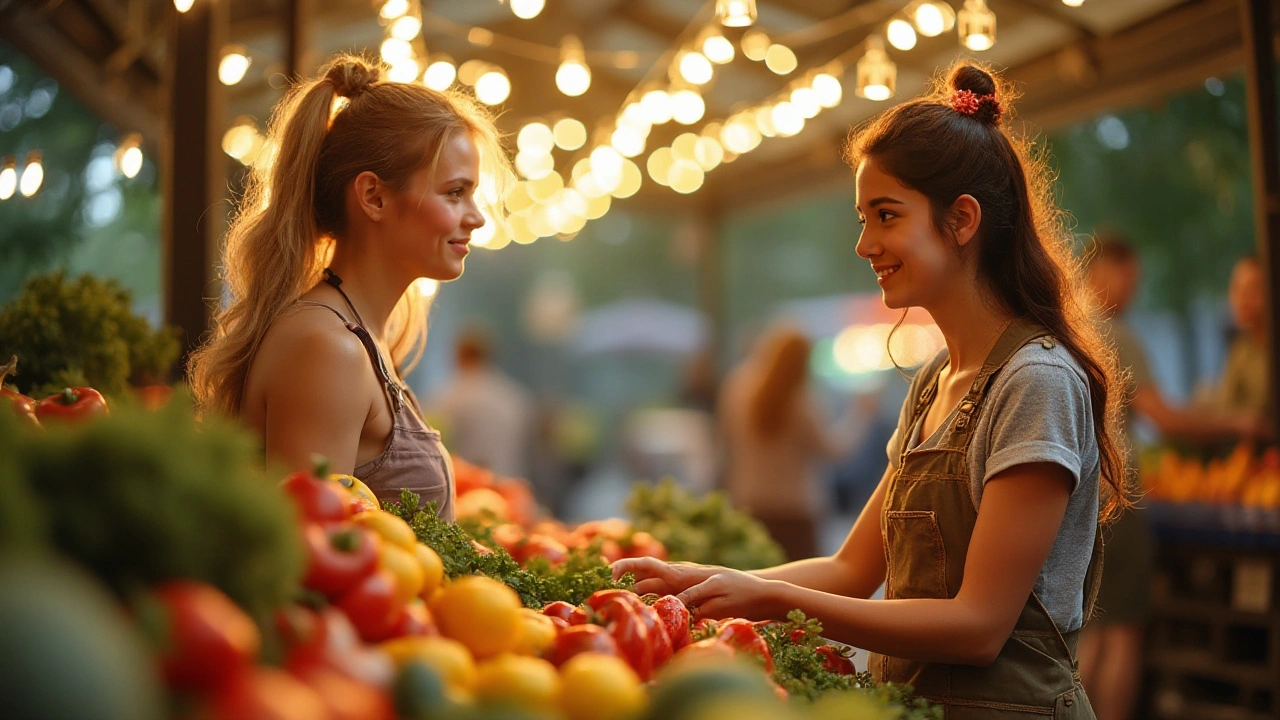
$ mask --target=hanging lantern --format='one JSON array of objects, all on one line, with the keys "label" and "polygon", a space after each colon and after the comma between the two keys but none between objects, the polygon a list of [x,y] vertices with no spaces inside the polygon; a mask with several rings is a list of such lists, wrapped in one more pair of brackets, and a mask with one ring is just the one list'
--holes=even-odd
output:
[{"label": "hanging lantern", "polygon": [[878,36],[874,35],[867,38],[866,53],[856,64],[856,91],[859,96],[874,101],[885,101],[896,93],[896,67],[885,51],[883,40]]},{"label": "hanging lantern", "polygon": [[917,34],[911,23],[899,18],[889,22],[886,28],[886,36],[890,44],[897,49],[903,51],[909,51],[917,45]]},{"label": "hanging lantern", "polygon": [[757,18],[756,0],[717,0],[716,7],[716,14],[721,24],[727,27],[747,27],[753,25]]},{"label": "hanging lantern", "polygon": [[908,8],[907,13],[913,20],[916,30],[925,37],[934,37],[948,31],[954,27],[956,20],[956,14],[949,4],[935,0],[923,0]]},{"label": "hanging lantern", "polygon": [[984,0],[965,0],[964,6],[958,15],[957,26],[962,44],[969,49],[975,51],[984,51],[989,49],[995,44],[996,36],[996,15],[989,10]]},{"label": "hanging lantern", "polygon": [[591,80],[590,70],[585,62],[585,54],[580,41],[574,35],[568,35],[562,40],[561,49],[561,63],[556,74],[556,83],[559,90],[567,96],[574,97],[580,96],[585,93],[590,86]]}]

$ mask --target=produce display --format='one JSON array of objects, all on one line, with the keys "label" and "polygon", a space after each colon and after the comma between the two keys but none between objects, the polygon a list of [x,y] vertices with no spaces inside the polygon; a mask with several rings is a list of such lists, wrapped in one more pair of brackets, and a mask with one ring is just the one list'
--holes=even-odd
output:
[{"label": "produce display", "polygon": [[185,399],[154,411],[126,402],[79,422],[28,423],[16,413],[0,412],[0,607],[0,684],[9,717],[253,720],[508,718],[652,720],[712,718],[739,712],[761,718],[941,718],[940,712],[901,687],[879,687],[853,670],[848,650],[822,641],[820,624],[795,612],[786,623],[753,623],[742,619],[694,623],[678,597],[636,596],[627,577],[614,581],[607,561],[630,554],[669,555],[657,534],[686,538],[738,520],[715,514],[698,529],[681,528],[674,513],[662,521],[609,519],[569,528],[542,517],[526,485],[459,462],[459,501],[480,492],[479,509],[457,524],[446,523],[409,493],[384,507],[357,478],[315,471],[286,474],[261,467],[259,450],[243,431],[210,418],[197,424]]},{"label": "produce display", "polygon": [[1280,537],[1280,448],[1272,447],[1258,454],[1250,445],[1240,444],[1228,456],[1207,461],[1193,457],[1186,457],[1169,448],[1147,454],[1140,474],[1155,523],[1160,528],[1176,534],[1182,531],[1221,531],[1240,536],[1234,539],[1262,539]]}]

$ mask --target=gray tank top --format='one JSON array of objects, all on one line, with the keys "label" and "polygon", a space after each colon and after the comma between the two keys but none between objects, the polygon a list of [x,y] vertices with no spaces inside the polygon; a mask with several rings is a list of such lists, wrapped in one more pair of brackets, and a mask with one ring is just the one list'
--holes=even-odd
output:
[{"label": "gray tank top", "polygon": [[340,292],[356,318],[354,323],[333,307],[312,301],[299,301],[299,304],[315,305],[330,310],[343,322],[346,328],[358,337],[368,354],[392,412],[393,425],[387,445],[382,453],[355,468],[353,474],[368,486],[382,502],[398,502],[403,488],[418,495],[422,504],[433,502],[437,503],[439,517],[450,522],[454,520],[455,485],[451,458],[442,443],[439,432],[429,427],[423,419],[417,399],[409,388],[393,380],[371,335],[360,319],[359,314],[340,287],[341,279],[326,269],[325,281]]}]

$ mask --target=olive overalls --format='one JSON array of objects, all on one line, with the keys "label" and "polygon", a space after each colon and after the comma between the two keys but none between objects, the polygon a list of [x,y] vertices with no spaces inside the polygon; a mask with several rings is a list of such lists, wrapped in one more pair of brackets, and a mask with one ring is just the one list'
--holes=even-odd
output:
[{"label": "olive overalls", "polygon": [[[966,455],[982,403],[996,376],[1018,350],[1033,340],[1047,349],[1055,343],[1044,328],[1024,320],[1014,320],[1003,333],[987,357],[974,382],[936,446],[908,451],[905,440],[894,477],[886,490],[881,523],[887,563],[886,599],[915,598],[954,598],[961,586],[968,547],[978,514],[972,499]],[[1075,653],[1079,631],[1061,633],[1034,592],[1028,598],[1012,634],[994,663],[986,667],[919,662],[872,654],[869,668],[879,680],[913,685],[917,694],[944,706],[946,720],[1007,720],[1043,717],[1090,720],[1095,717],[1081,684]],[[1102,556],[1101,535],[1096,536],[1085,581],[1084,618],[1092,615]],[[930,377],[923,377],[917,387],[924,386],[904,433],[910,432],[936,396],[937,371]]]}]

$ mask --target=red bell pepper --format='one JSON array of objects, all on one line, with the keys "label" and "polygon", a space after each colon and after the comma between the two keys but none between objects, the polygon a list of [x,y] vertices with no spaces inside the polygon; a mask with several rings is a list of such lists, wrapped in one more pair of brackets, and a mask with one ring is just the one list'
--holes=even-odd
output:
[{"label": "red bell pepper", "polygon": [[277,611],[275,627],[283,645],[285,656],[283,667],[297,674],[307,667],[323,662],[328,641],[328,624],[324,616],[311,608],[298,604],[294,604]]},{"label": "red bell pepper", "polygon": [[376,532],[350,522],[328,525],[309,523],[304,528],[304,539],[308,552],[308,569],[303,582],[304,586],[322,593],[332,599],[343,595],[377,568],[382,539]]},{"label": "red bell pepper", "polygon": [[837,648],[831,645],[821,645],[816,648],[816,652],[823,658],[823,668],[829,672],[844,675],[852,675],[856,673],[856,669],[850,658],[851,654],[850,650]]},{"label": "red bell pepper", "polygon": [[673,652],[677,652],[692,642],[690,626],[690,614],[683,602],[673,595],[666,595],[653,604],[652,608],[657,614],[670,640]]},{"label": "red bell pepper", "polygon": [[328,472],[327,461],[319,461],[314,471],[299,471],[289,474],[280,486],[292,497],[304,520],[323,523],[344,521],[351,517],[352,510],[350,496],[339,484],[326,480]]},{"label": "red bell pepper", "polygon": [[361,581],[336,603],[337,607],[343,611],[365,641],[376,642],[389,638],[400,608],[395,599],[396,593],[396,581],[394,576],[386,570],[377,569]]},{"label": "red bell pepper", "polygon": [[559,631],[553,644],[546,655],[546,659],[558,667],[562,665],[574,656],[585,653],[591,653],[620,656],[620,650],[616,641],[604,628],[594,625],[567,626]]},{"label": "red bell pepper", "polygon": [[774,662],[767,643],[757,631],[753,623],[744,619],[731,619],[721,624],[717,638],[718,642],[732,646],[739,651],[755,655],[763,659],[767,673],[772,673],[774,668]]},{"label": "red bell pepper", "polygon": [[[632,609],[636,616],[645,627],[652,653],[651,668],[656,668],[665,664],[673,655],[673,644],[657,611],[648,605],[635,592],[619,589],[609,589],[595,592],[584,603],[588,607],[594,609],[604,617],[603,609],[615,602],[620,602]],[[637,669],[643,680],[647,678]],[[604,618],[608,626],[608,617]],[[623,653],[627,654],[624,646]]]},{"label": "red bell pepper", "polygon": [[390,636],[394,638],[410,636],[439,636],[440,633],[430,612],[426,605],[421,602],[410,602],[401,609],[391,627]]},{"label": "red bell pepper", "polygon": [[87,387],[66,388],[60,393],[41,400],[35,407],[36,417],[42,421],[80,422],[95,416],[108,414],[107,402],[98,391]]},{"label": "red bell pepper", "polygon": [[[606,600],[601,604],[597,612],[606,629],[616,642],[621,656],[632,668],[641,680],[646,682],[651,679],[655,663],[655,652],[654,639],[649,626],[639,610],[621,598],[615,597]],[[657,631],[665,635],[665,631],[658,628]]]}]

